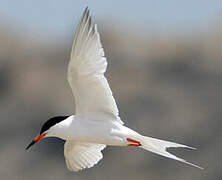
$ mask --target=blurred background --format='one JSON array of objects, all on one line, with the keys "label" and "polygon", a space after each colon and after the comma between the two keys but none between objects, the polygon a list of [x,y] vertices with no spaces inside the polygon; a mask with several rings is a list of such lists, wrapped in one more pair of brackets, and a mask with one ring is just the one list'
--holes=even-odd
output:
[{"label": "blurred background", "polygon": [[[210,180],[218,180],[222,178],[221,150],[222,146],[221,136],[222,96],[222,1],[185,0],[181,1],[172,0],[116,1],[46,0],[22,0],[18,1],[6,0],[0,0],[0,113],[1,117],[0,126],[1,145],[0,150],[0,169],[1,179],[37,180],[41,179],[56,180],[64,179],[89,180],[105,179],[110,180],[120,180],[124,179],[133,180],[161,179],[168,180]],[[118,105],[121,117],[126,125],[143,134],[162,139],[181,143],[196,147],[197,151],[185,150],[169,150],[179,156],[206,168],[202,170],[135,148],[108,147],[103,151],[104,157],[95,167],[78,173],[69,172],[66,167],[63,154],[63,141],[55,138],[44,139],[27,151],[23,150],[26,146],[38,132],[43,122],[53,116],[73,114],[75,108],[72,94],[66,79],[66,71],[75,28],[86,5],[90,8],[95,22],[97,23],[109,65],[106,74]]]}]

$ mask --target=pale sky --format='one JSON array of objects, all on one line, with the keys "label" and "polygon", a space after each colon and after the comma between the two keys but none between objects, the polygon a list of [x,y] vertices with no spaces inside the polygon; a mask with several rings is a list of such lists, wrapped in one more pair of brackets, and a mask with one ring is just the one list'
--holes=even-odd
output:
[{"label": "pale sky", "polygon": [[166,30],[175,29],[186,29],[190,30],[198,28],[206,28],[212,21],[216,21],[218,18],[222,19],[222,0],[136,0],[132,1],[128,0],[115,0],[109,1],[103,0],[0,0],[0,22],[2,21],[7,24],[15,26],[21,30],[23,29],[32,31],[37,33],[38,32],[50,33],[62,35],[66,33],[68,29],[77,23],[82,13],[87,5],[93,13],[93,15],[96,19],[105,21],[112,20],[112,22],[124,22],[129,25],[136,26],[139,28],[153,26],[158,29]]}]

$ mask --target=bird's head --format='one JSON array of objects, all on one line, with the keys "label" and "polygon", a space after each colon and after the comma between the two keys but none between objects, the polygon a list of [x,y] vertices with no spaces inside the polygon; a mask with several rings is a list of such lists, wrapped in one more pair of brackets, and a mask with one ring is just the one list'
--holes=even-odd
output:
[{"label": "bird's head", "polygon": [[37,142],[41,139],[45,137],[46,137],[47,134],[50,133],[50,132],[52,128],[53,127],[57,124],[69,117],[70,116],[56,116],[58,117],[54,117],[47,120],[42,126],[40,132],[32,141],[26,148],[26,150],[28,149]]}]

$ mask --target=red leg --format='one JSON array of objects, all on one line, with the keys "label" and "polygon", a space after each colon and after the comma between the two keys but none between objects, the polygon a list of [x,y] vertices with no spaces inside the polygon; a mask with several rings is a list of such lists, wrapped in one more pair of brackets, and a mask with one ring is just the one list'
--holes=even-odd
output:
[{"label": "red leg", "polygon": [[137,146],[135,147],[141,146],[141,143],[140,142],[130,138],[127,138],[127,141],[131,143],[127,145],[130,146]]}]

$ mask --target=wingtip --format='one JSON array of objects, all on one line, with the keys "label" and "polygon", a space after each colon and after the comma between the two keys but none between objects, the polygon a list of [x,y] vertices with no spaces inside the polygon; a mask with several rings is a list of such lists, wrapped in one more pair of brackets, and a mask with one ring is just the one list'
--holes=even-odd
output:
[{"label": "wingtip", "polygon": [[85,14],[88,10],[89,12],[89,9],[87,5],[84,11]]},{"label": "wingtip", "polygon": [[87,18],[85,17],[89,17],[90,10],[89,10],[88,6],[87,6],[84,11],[82,15],[82,19]]}]

